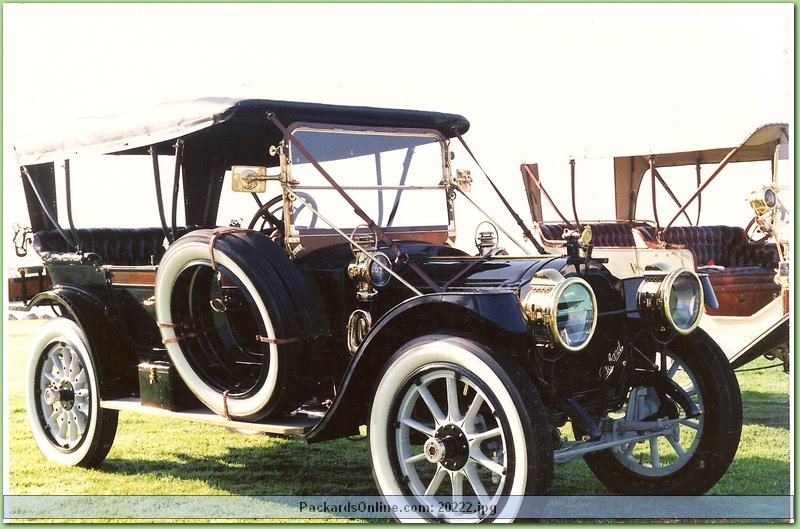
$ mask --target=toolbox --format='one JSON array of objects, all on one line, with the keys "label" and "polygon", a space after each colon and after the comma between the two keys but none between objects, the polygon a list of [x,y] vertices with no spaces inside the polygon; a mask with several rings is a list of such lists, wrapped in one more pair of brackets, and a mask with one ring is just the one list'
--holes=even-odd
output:
[{"label": "toolbox", "polygon": [[155,407],[171,411],[180,411],[198,407],[199,402],[176,373],[174,367],[168,362],[164,361],[143,362],[138,366],[140,395],[140,400],[142,405]]}]

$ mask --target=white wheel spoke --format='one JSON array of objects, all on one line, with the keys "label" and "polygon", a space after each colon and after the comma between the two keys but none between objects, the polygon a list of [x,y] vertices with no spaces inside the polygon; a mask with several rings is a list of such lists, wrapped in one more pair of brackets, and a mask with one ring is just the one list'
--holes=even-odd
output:
[{"label": "white wheel spoke", "polygon": [[463,497],[463,492],[464,474],[460,471],[456,472],[450,472],[452,496],[453,501],[461,501]]},{"label": "white wheel spoke", "polygon": [[60,406],[56,405],[53,409],[52,413],[48,416],[47,421],[51,426],[57,423],[58,419],[58,418],[61,414],[62,410]]},{"label": "white wheel spoke", "polygon": [[468,428],[474,424],[480,409],[484,402],[484,400],[480,393],[476,392],[475,396],[469,406],[465,415],[463,424]]},{"label": "white wheel spoke", "polygon": [[426,386],[421,386],[416,389],[417,391],[422,398],[438,425],[446,421],[446,417],[445,415],[434,398]]},{"label": "white wheel spoke", "polygon": [[630,444],[624,446],[624,450],[622,452],[623,456],[626,457],[631,457],[632,454],[636,446],[636,443],[628,443]]},{"label": "white wheel spoke", "polygon": [[417,463],[420,462],[425,461],[425,456],[424,452],[419,454],[413,455],[408,457],[403,460],[403,463],[408,466],[412,466]]},{"label": "white wheel spoke", "polygon": [[660,457],[658,446],[658,437],[653,437],[649,439],[651,461],[651,465],[653,468],[657,468],[661,466]]},{"label": "white wheel spoke", "polygon": [[501,435],[502,431],[503,430],[499,427],[483,432],[478,432],[471,436],[470,441],[472,443],[479,444],[484,441]]},{"label": "white wheel spoke", "polygon": [[76,356],[74,352],[68,347],[64,347],[62,350],[62,378],[66,380],[70,380],[70,368]]},{"label": "white wheel spoke", "polygon": [[489,501],[488,494],[477,472],[477,466],[473,463],[467,463],[463,470],[468,481],[478,499],[481,504],[488,505]]},{"label": "white wheel spoke", "polygon": [[477,453],[473,452],[469,457],[477,464],[479,464],[487,469],[493,473],[502,476],[505,472],[505,468],[500,464],[487,457],[483,454],[477,450]]},{"label": "white wheel spoke", "polygon": [[81,364],[81,367],[77,374],[73,375],[73,384],[76,386],[83,386],[87,384],[87,374],[85,368],[84,370]]},{"label": "white wheel spoke", "polygon": [[76,394],[72,409],[88,415],[88,411],[90,407],[90,402],[88,394],[80,395]]},{"label": "white wheel spoke", "polygon": [[433,437],[435,433],[435,429],[421,422],[411,418],[404,418],[401,423],[415,430],[424,434],[429,437]]},{"label": "white wheel spoke", "polygon": [[58,379],[63,379],[65,370],[62,363],[61,356],[55,350],[50,352],[48,356],[53,366],[57,372]]},{"label": "white wheel spoke", "polygon": [[75,354],[72,354],[69,364],[69,370],[66,376],[69,380],[74,380],[79,374],[82,370],[82,366],[79,355]]},{"label": "white wheel spoke", "polygon": [[59,422],[59,431],[58,436],[62,439],[68,439],[69,431],[69,422],[64,414],[60,416],[61,420]]},{"label": "white wheel spoke", "polygon": [[87,423],[87,416],[83,413],[78,413],[73,407],[72,414],[72,419],[74,426],[76,430],[76,438],[81,436],[85,431]]},{"label": "white wheel spoke", "polygon": [[680,442],[679,438],[671,436],[667,436],[668,441],[675,451],[680,457],[682,457],[687,454]]},{"label": "white wheel spoke", "polygon": [[461,420],[461,412],[459,408],[458,395],[458,384],[456,378],[453,376],[449,376],[445,378],[446,384],[446,388],[448,412],[448,417],[450,421],[457,422]]},{"label": "white wheel spoke", "polygon": [[700,421],[696,419],[681,419],[679,423],[687,427],[695,430],[699,430],[700,428]]},{"label": "white wheel spoke", "polygon": [[432,479],[428,485],[425,491],[424,495],[429,496],[434,495],[448,475],[447,470],[440,466],[437,466],[437,470]]}]

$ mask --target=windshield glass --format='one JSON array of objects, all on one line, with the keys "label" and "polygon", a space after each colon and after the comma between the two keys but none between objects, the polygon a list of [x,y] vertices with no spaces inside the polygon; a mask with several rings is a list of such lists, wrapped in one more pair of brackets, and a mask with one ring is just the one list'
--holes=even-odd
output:
[{"label": "windshield glass", "polygon": [[[292,132],[297,140],[378,226],[385,227],[446,225],[448,221],[446,197],[442,187],[444,146],[441,137],[433,133],[367,132],[359,131],[299,128]],[[316,168],[292,144],[290,151],[292,179],[298,183],[293,188],[312,198],[321,214],[337,227],[354,227],[364,222]],[[321,218],[316,227],[327,228]]]}]

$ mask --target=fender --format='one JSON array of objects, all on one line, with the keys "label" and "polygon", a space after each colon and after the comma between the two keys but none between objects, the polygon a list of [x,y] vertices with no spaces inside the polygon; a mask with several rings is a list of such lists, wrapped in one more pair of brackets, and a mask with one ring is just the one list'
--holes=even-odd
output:
[{"label": "fender", "polygon": [[331,407],[322,419],[306,436],[307,442],[312,443],[358,434],[360,425],[365,424],[368,411],[377,377],[385,363],[410,337],[444,330],[456,334],[479,336],[486,343],[495,343],[516,350],[528,351],[529,330],[520,307],[518,295],[513,290],[499,290],[483,296],[466,296],[456,292],[429,294],[412,298],[398,305],[381,318],[356,352],[343,378],[338,392]]},{"label": "fender", "polygon": [[788,313],[766,331],[756,338],[747,346],[730,358],[731,364],[734,369],[739,368],[763,355],[774,353],[775,350],[781,350],[785,352],[781,359],[784,360],[784,370],[788,370],[788,356],[790,349],[790,317]]},{"label": "fender", "polygon": [[71,285],[58,285],[51,290],[37,294],[24,309],[26,311],[39,306],[58,306],[63,316],[75,322],[82,330],[88,342],[100,385],[99,390],[101,398],[106,399],[124,397],[138,392],[137,378],[126,372],[132,364],[132,353],[111,318],[112,311],[108,305],[90,291]]}]

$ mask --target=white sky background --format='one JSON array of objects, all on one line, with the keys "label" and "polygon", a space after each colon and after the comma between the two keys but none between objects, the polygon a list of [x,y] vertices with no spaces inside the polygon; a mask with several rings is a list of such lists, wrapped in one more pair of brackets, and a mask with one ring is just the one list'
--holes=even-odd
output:
[{"label": "white sky background", "polygon": [[[794,79],[793,4],[435,4],[143,4],[3,4],[4,251],[13,255],[10,223],[26,217],[11,143],[26,128],[44,127],[56,117],[115,112],[171,100],[211,96],[234,96],[432,110],[464,114],[473,124],[465,137],[483,166],[528,221],[518,164],[523,162],[738,145],[759,124],[793,119]],[[477,182],[482,177],[459,145],[456,167],[470,167]],[[471,240],[471,230],[461,237]]]}]

